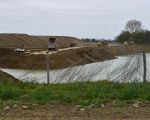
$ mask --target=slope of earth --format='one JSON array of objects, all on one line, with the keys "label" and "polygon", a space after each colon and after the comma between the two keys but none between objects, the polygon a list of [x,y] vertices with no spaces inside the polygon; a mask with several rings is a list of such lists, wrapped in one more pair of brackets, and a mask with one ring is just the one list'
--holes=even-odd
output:
[{"label": "slope of earth", "polygon": [[0,82],[15,82],[13,83],[21,82],[12,76],[0,70]]},{"label": "slope of earth", "polygon": [[70,47],[71,43],[77,43],[78,46],[81,46],[85,44],[84,42],[77,38],[64,36],[34,36],[26,34],[0,34],[0,48],[15,48],[21,45],[24,45],[25,48],[30,49],[47,49],[47,44],[50,37],[56,37],[57,39],[56,43],[58,46],[58,48],[61,48]]},{"label": "slope of earth", "polygon": [[124,55],[128,54],[141,53],[144,51],[147,53],[150,53],[150,45],[143,45],[133,44],[135,45],[125,46],[102,46],[101,48],[105,49],[105,50],[111,54],[116,55],[114,56],[119,55]]},{"label": "slope of earth", "polygon": [[[82,65],[90,63],[102,61],[112,59],[116,58],[115,57],[104,50],[96,47],[80,47],[82,48],[70,49],[66,50],[57,52],[49,55],[50,64],[50,68],[53,69],[57,69],[66,68],[66,67]],[[36,55],[27,53],[19,53],[15,52],[12,50],[1,48],[0,51],[0,68],[7,68],[26,69],[45,69],[46,63],[46,58],[44,54],[40,54]]]},{"label": "slope of earth", "polygon": [[43,39],[41,40],[45,41],[46,45],[48,40],[50,37],[54,37],[58,40],[56,40],[56,44],[58,48],[65,48],[70,47],[71,43],[76,43],[78,47],[79,46],[89,46],[90,45],[91,47],[91,44],[87,42],[81,41],[80,39],[73,37],[59,36],[35,36],[39,39]]},{"label": "slope of earth", "polygon": [[123,46],[112,46],[110,47],[107,46],[103,47],[106,51],[116,56],[117,55],[123,55],[127,54],[127,51],[125,47]]},{"label": "slope of earth", "polygon": [[126,46],[125,48],[127,51],[127,53],[140,53],[144,51],[148,53],[150,53],[150,45],[142,45],[137,44],[130,46]]}]

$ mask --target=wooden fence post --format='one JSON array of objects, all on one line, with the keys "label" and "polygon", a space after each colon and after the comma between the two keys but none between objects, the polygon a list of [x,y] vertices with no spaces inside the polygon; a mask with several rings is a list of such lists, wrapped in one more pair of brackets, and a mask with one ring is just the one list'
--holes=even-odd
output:
[{"label": "wooden fence post", "polygon": [[49,73],[50,68],[49,67],[49,51],[47,51],[46,54],[46,62],[47,74],[47,84],[51,83],[50,82]]},{"label": "wooden fence post", "polygon": [[143,68],[144,72],[143,77],[143,82],[146,83],[147,81],[147,77],[146,79],[147,73],[147,65],[146,61],[147,63],[146,58],[146,54],[144,50],[143,52]]}]

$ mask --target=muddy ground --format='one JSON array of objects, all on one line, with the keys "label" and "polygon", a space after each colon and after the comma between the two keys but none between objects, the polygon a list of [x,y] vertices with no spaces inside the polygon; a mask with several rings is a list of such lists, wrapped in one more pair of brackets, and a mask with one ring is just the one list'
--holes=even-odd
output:
[{"label": "muddy ground", "polygon": [[53,105],[45,105],[35,106],[35,104],[33,108],[33,106],[28,107],[30,108],[23,109],[23,107],[18,106],[12,107],[8,109],[4,109],[0,110],[0,120],[150,120],[150,106],[148,106],[136,108],[129,106],[131,107],[122,107],[96,108],[83,108],[79,110],[75,108],[77,107],[71,106]]}]

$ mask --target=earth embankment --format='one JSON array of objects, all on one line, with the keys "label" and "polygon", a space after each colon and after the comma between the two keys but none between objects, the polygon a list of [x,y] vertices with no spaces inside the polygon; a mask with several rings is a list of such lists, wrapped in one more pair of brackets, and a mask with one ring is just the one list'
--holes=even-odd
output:
[{"label": "earth embankment", "polygon": [[55,37],[57,39],[56,42],[58,48],[62,48],[71,47],[69,46],[73,43],[76,43],[78,47],[79,46],[84,46],[88,44],[89,43],[84,42],[79,39],[74,37],[64,36],[36,36],[25,34],[0,34],[0,48],[15,48],[19,46],[24,45],[25,48],[30,49],[47,49],[47,47],[48,41],[50,37]]},{"label": "earth embankment", "polygon": [[21,82],[19,80],[8,74],[0,70],[0,82],[7,82],[16,83]]},{"label": "earth embankment", "polygon": [[116,55],[114,56],[119,55],[124,55],[138,53],[142,53],[144,50],[146,53],[150,53],[150,45],[143,45],[133,44],[135,45],[125,46],[110,46],[112,47],[107,46],[101,47],[111,54]]},{"label": "earth embankment", "polygon": [[[53,69],[57,69],[66,68],[68,67],[82,65],[95,62],[103,61],[116,58],[113,55],[107,52],[103,49],[95,47],[80,47],[82,48],[71,49],[59,51],[55,53],[49,55],[50,68]],[[40,54],[36,55],[27,53],[20,53],[16,52],[13,50],[9,49],[5,49],[1,48],[0,51],[0,68],[25,69],[46,69],[46,57],[44,54]]]}]

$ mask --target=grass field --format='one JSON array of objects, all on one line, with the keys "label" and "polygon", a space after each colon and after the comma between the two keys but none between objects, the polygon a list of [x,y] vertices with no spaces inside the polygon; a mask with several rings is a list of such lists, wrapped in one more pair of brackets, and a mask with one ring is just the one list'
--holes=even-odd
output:
[{"label": "grass field", "polygon": [[101,104],[114,103],[117,105],[121,105],[133,103],[137,102],[145,102],[150,100],[150,84],[148,83],[142,84],[144,83],[133,83],[127,84],[110,82],[104,81],[100,81],[102,82],[94,82],[78,83],[62,84],[48,85],[25,83],[16,83],[18,84],[12,83],[1,83],[0,86],[0,100],[1,104],[2,104],[7,101],[18,102],[28,103],[49,104],[63,104],[87,106],[92,104],[96,106],[100,106]]}]

